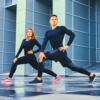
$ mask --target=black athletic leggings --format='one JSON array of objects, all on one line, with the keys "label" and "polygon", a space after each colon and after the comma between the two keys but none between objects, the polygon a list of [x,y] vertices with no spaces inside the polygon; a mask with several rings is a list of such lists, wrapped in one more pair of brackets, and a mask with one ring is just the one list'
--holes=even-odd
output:
[{"label": "black athletic leggings", "polygon": [[[21,64],[25,64],[29,63],[31,66],[37,70],[38,70],[38,63],[34,54],[30,54],[23,56],[18,58],[18,59],[14,64],[12,61],[12,65],[9,76],[11,79],[16,70],[17,66],[17,65]],[[55,77],[58,75],[56,74],[50,70],[43,68],[45,69],[39,69],[42,70],[41,73],[43,71],[44,72]]]},{"label": "black athletic leggings", "polygon": [[[42,77],[42,71],[44,68],[44,61],[47,60],[54,60],[54,59],[50,53],[49,52],[45,52],[47,53],[44,53],[46,57],[45,59],[44,57],[42,62],[39,62],[38,71],[38,77]],[[86,75],[90,76],[90,72],[89,72],[82,68],[77,66],[72,63],[67,63],[69,64],[66,64],[62,67],[67,67],[74,71],[76,71]],[[62,61],[61,62],[59,61],[63,66]],[[58,68],[57,70],[59,70]],[[66,62],[66,61],[65,60],[65,62]]]}]

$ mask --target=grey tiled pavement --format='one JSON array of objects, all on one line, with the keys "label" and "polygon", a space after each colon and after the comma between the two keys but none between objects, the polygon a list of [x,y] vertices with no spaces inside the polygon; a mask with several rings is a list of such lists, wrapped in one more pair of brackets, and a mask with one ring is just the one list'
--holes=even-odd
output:
[{"label": "grey tiled pavement", "polygon": [[[88,81],[88,77],[87,76],[77,75],[78,76],[73,75],[75,76],[66,77],[62,77],[62,79],[55,84],[51,82],[54,80],[54,77],[48,76],[44,76],[43,79],[43,83],[41,84],[36,84],[30,85],[27,83],[35,78],[35,76],[31,77],[13,77],[13,84],[9,86],[9,84],[7,87],[7,84],[0,84],[0,100],[100,100],[100,76],[98,75],[96,79],[92,84],[88,84],[87,81]],[[7,77],[3,76],[0,76],[0,81],[4,80]]]}]

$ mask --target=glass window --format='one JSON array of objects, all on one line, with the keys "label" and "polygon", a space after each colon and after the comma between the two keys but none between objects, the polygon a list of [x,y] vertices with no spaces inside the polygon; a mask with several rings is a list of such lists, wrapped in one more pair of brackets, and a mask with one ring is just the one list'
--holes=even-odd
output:
[{"label": "glass window", "polygon": [[96,36],[94,35],[90,35],[90,47],[92,47],[96,48]]},{"label": "glass window", "polygon": [[33,0],[26,0],[26,8],[29,9],[33,10],[33,6],[34,8],[33,4]]},{"label": "glass window", "polygon": [[97,9],[100,10],[100,0],[97,0]]},{"label": "glass window", "polygon": [[100,50],[98,50],[97,57],[98,57],[98,61],[100,61]]},{"label": "glass window", "polygon": [[89,21],[81,18],[75,17],[74,18],[74,29],[78,30],[89,33]]},{"label": "glass window", "polygon": [[3,43],[4,42],[0,41],[0,51],[4,50],[3,49]]},{"label": "glass window", "polygon": [[100,24],[98,22],[98,34],[100,37]]},{"label": "glass window", "polygon": [[0,65],[2,62],[2,53],[0,51]]},{"label": "glass window", "polygon": [[34,24],[34,32],[36,36],[43,37],[44,39],[45,33],[46,31],[50,29],[49,27],[46,27],[39,25]]},{"label": "glass window", "polygon": [[42,14],[35,12],[34,15],[34,23],[41,24],[41,25],[50,26],[49,22],[50,18],[50,16],[48,15]]},{"label": "glass window", "polygon": [[74,46],[74,59],[81,60],[85,60],[89,61],[89,48],[82,47],[78,46]]},{"label": "glass window", "polygon": [[77,1],[86,5],[87,5],[89,4],[88,0],[74,0]]},{"label": "glass window", "polygon": [[72,13],[72,0],[65,0],[66,2],[66,12],[71,13]]},{"label": "glass window", "polygon": [[67,28],[72,28],[72,15],[66,14],[66,20],[65,18],[66,22],[65,23]]},{"label": "glass window", "polygon": [[89,65],[89,62],[76,61],[74,61],[74,64],[80,67],[84,67]]},{"label": "glass window", "polygon": [[86,46],[89,46],[89,34],[83,33],[76,31],[74,31],[75,35],[76,35],[74,40],[74,44]]},{"label": "glass window", "polygon": [[96,60],[96,49],[90,49],[90,61],[95,62]]},{"label": "glass window", "polygon": [[97,11],[97,18],[99,24],[100,22],[100,11]]},{"label": "glass window", "polygon": [[97,37],[98,41],[97,39],[98,43],[96,44],[98,44],[98,48],[100,48],[100,36]]},{"label": "glass window", "polygon": [[94,0],[90,0],[90,7],[95,8],[95,3],[96,1]]},{"label": "glass window", "polygon": [[32,23],[34,19],[34,12],[30,10],[26,10],[26,21],[31,22]]},{"label": "glass window", "polygon": [[37,0],[34,0],[34,11],[36,11],[41,12],[46,14],[50,14],[50,5],[48,4],[46,4]]},{"label": "glass window", "polygon": [[96,23],[91,21],[90,22],[90,34],[94,34],[95,36],[96,32]]},{"label": "glass window", "polygon": [[89,8],[88,7],[75,2],[74,3],[74,14],[78,16],[83,17],[87,19],[89,18],[89,9],[88,11]]},{"label": "glass window", "polygon": [[95,21],[96,20],[95,17],[96,16],[95,13],[95,9],[90,9],[90,20]]}]

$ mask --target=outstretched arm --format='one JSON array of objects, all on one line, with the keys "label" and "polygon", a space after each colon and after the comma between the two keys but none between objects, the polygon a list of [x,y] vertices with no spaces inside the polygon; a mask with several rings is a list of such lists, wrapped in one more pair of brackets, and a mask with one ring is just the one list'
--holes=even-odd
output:
[{"label": "outstretched arm", "polygon": [[36,44],[39,48],[38,49],[33,51],[33,53],[36,53],[40,51],[41,50],[41,46],[39,42],[35,39],[35,46]]},{"label": "outstretched arm", "polygon": [[45,35],[41,48],[41,52],[44,52],[46,46],[48,41],[47,35],[47,31],[45,34]]},{"label": "outstretched arm", "polygon": [[48,41],[47,35],[47,31],[45,34],[45,35],[41,48],[41,52],[38,58],[39,62],[42,62],[44,57],[45,59],[46,57],[44,53],[43,53],[45,49],[46,45]]},{"label": "outstretched arm", "polygon": [[23,48],[22,44],[23,45],[24,38],[23,40],[17,53],[15,57],[16,59],[18,57],[21,52]]}]

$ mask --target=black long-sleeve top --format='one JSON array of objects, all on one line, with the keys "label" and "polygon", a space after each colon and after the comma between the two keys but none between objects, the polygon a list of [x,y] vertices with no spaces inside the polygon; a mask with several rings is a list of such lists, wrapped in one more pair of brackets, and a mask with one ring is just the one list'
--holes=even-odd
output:
[{"label": "black long-sleeve top", "polygon": [[39,48],[37,50],[33,51],[33,54],[39,52],[41,50],[41,46],[37,40],[35,39],[31,39],[28,41],[25,40],[27,39],[23,39],[19,49],[15,57],[17,58],[21,52],[24,47],[24,55],[27,55],[28,53],[28,51],[32,50],[35,45],[37,45]]},{"label": "black long-sleeve top", "polygon": [[45,35],[41,48],[41,52],[43,52],[45,48],[48,41],[49,40],[51,45],[53,48],[54,49],[58,49],[58,48],[63,46],[63,42],[62,44],[65,33],[70,36],[68,43],[66,45],[70,46],[74,39],[75,35],[72,31],[68,29],[64,26],[57,26],[56,28],[52,30],[46,31]]}]

